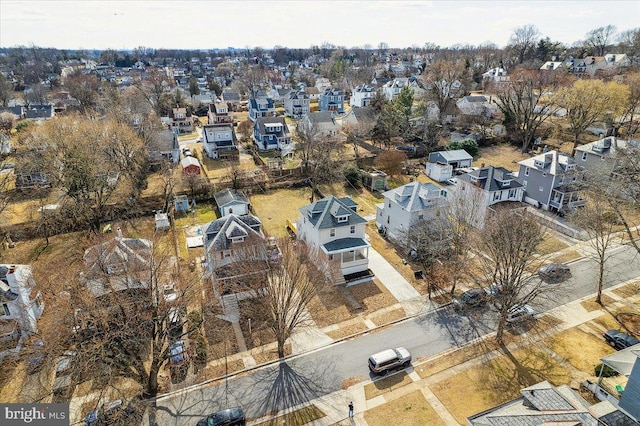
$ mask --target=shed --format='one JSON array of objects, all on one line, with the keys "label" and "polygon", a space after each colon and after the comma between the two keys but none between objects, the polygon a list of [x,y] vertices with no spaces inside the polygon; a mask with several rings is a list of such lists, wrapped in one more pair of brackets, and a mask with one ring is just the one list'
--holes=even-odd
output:
[{"label": "shed", "polygon": [[181,160],[181,164],[183,171],[183,175],[201,175],[201,167],[200,163],[197,158],[191,156],[187,156]]},{"label": "shed", "polygon": [[232,189],[225,189],[215,193],[214,198],[222,216],[226,216],[230,214],[241,215],[249,214],[250,202],[243,192]]},{"label": "shed", "polygon": [[176,212],[187,212],[189,209],[189,204],[188,197],[185,195],[179,195],[174,197],[174,207]]},{"label": "shed", "polygon": [[378,170],[366,171],[362,170],[362,178],[364,186],[371,191],[385,191],[387,184],[387,174],[383,172]]},{"label": "shed", "polygon": [[167,213],[160,213],[160,212],[155,214],[155,229],[156,231],[161,230],[167,230],[170,228],[170,224],[169,220],[168,215]]}]

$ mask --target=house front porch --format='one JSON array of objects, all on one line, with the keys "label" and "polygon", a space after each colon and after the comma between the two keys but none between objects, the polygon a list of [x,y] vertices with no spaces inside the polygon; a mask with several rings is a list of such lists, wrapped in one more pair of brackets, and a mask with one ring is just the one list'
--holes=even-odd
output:
[{"label": "house front porch", "polygon": [[333,264],[334,260],[338,265],[343,275],[348,275],[368,270],[368,251],[371,245],[361,238],[346,238],[332,241],[321,246],[323,251],[328,257],[329,261]]},{"label": "house front porch", "polygon": [[551,197],[549,204],[550,208],[554,209],[558,211],[565,210],[569,210],[586,205],[587,200],[585,195],[582,191],[570,186],[563,186],[552,190]]}]

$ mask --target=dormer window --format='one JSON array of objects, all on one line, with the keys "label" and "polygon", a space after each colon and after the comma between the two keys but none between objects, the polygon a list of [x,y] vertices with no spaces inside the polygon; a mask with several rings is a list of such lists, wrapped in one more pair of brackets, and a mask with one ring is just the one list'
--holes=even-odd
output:
[{"label": "dormer window", "polygon": [[235,238],[231,238],[232,243],[238,243],[243,242],[245,237],[233,237]]},{"label": "dormer window", "polygon": [[348,222],[348,215],[343,215],[345,216],[336,216],[337,222],[342,223]]}]

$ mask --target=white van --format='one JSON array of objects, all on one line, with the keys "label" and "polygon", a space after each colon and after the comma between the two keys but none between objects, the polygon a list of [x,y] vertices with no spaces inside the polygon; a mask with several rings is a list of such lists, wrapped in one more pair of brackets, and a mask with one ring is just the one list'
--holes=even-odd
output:
[{"label": "white van", "polygon": [[368,365],[371,372],[377,375],[385,375],[390,370],[400,367],[407,368],[411,362],[411,354],[405,347],[400,347],[395,349],[388,349],[375,354],[371,355],[368,361]]}]

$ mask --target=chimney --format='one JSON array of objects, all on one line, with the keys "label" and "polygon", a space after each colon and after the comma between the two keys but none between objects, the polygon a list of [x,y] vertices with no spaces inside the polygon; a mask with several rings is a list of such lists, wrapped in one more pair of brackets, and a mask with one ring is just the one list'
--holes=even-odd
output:
[{"label": "chimney", "polygon": [[122,240],[123,236],[122,231],[120,227],[118,227],[116,231],[116,237],[118,240]]}]

